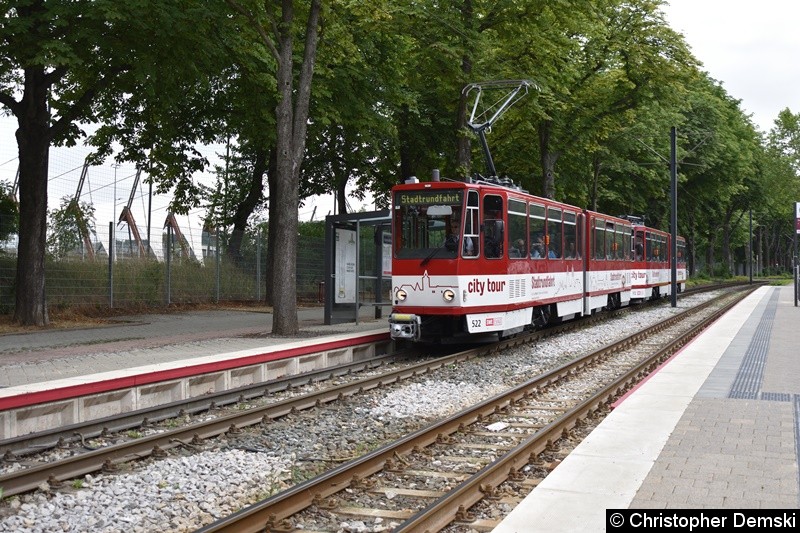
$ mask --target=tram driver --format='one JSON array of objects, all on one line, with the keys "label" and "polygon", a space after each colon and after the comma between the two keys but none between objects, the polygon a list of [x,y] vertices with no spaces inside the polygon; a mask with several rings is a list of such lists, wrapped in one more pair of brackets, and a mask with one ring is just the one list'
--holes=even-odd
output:
[{"label": "tram driver", "polygon": [[[453,239],[454,244],[457,244],[461,238],[461,225],[460,218],[454,216],[451,220],[451,236]],[[472,237],[467,236],[463,238],[463,256],[475,256],[475,251]]]}]

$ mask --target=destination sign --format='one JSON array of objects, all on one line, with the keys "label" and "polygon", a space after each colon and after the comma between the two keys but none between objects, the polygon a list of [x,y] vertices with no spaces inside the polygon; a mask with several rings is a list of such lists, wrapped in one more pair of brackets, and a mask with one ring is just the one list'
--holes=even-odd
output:
[{"label": "destination sign", "polygon": [[427,191],[397,192],[395,199],[397,205],[411,205],[415,206],[434,205],[460,205],[462,201],[463,191]]}]

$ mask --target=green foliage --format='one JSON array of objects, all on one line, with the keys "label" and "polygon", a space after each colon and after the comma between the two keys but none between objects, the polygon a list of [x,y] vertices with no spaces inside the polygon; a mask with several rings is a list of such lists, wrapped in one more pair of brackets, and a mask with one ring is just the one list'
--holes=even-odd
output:
[{"label": "green foliage", "polygon": [[[469,82],[499,79],[531,79],[540,86],[493,127],[488,139],[497,168],[534,193],[614,214],[647,214],[648,223],[668,230],[669,130],[678,128],[679,232],[685,235],[694,254],[710,272],[721,275],[740,259],[748,237],[744,223],[750,208],[763,233],[765,260],[776,272],[787,268],[793,203],[800,198],[800,116],[785,108],[767,135],[757,131],[731,94],[701,69],[681,36],[665,24],[661,0],[476,1],[457,3],[432,1],[380,0],[376,2],[325,2],[314,72],[306,148],[300,165],[300,202],[309,195],[336,192],[342,202],[348,185],[359,200],[370,194],[387,207],[389,187],[411,174],[425,179],[435,167],[452,180],[483,169],[483,157],[474,136],[465,130],[461,89]],[[280,17],[280,6],[255,0],[204,1],[108,0],[61,2],[0,0],[5,16],[0,35],[0,104],[13,113],[20,111],[16,97],[26,89],[26,72],[47,72],[50,119],[54,144],[75,144],[83,136],[78,123],[100,124],[90,140],[102,160],[119,145],[118,159],[136,162],[152,178],[157,193],[171,192],[176,214],[201,206],[209,208],[208,224],[224,232],[249,227],[239,255],[251,262],[260,252],[253,235],[266,235],[266,205],[284,205],[285,198],[268,198],[259,177],[276,175],[264,157],[276,149],[278,92],[275,35],[262,35],[242,12],[250,13],[263,30]],[[62,259],[84,246],[82,236],[93,229],[93,213],[88,205],[65,201],[52,213],[48,253]],[[163,268],[154,264],[125,262],[114,273],[149,302],[165,298]],[[188,302],[193,288],[204,291],[216,283],[210,269],[176,256],[172,283]],[[210,189],[194,181],[191,174],[209,166],[195,145],[223,140],[231,144],[225,167],[216,169],[218,181]],[[79,290],[101,288],[104,278],[96,265],[55,267]],[[18,230],[19,220],[5,185],[0,194],[0,241]],[[300,60],[308,2],[291,2],[295,10],[295,56]],[[322,223],[299,226],[302,238],[324,238]],[[223,262],[223,284],[250,276]],[[309,290],[319,281],[310,275],[297,281]],[[257,288],[254,280],[244,293]]]},{"label": "green foliage", "polygon": [[299,233],[301,237],[301,241],[308,238],[325,239],[325,221],[311,221],[309,222],[301,222],[299,226]]},{"label": "green foliage", "polygon": [[94,250],[87,250],[86,246],[92,246],[91,234],[94,234],[95,219],[94,214],[95,210],[94,206],[85,202],[77,202],[68,196],[61,198],[60,208],[54,210],[49,213],[49,226],[50,232],[47,239],[48,252],[53,258],[64,259],[69,256],[74,256],[80,258],[93,255]]},{"label": "green foliage", "polygon": [[727,265],[722,263],[718,263],[714,268],[712,274],[713,277],[719,279],[729,279],[733,277],[731,272]]},{"label": "green foliage", "polygon": [[18,232],[19,222],[19,208],[16,200],[12,194],[11,186],[4,182],[0,184],[0,241],[5,241],[12,235]]},{"label": "green foliage", "polygon": [[769,143],[772,149],[788,162],[796,175],[800,173],[800,113],[794,114],[787,108],[780,112],[775,121],[775,126],[769,135]]}]

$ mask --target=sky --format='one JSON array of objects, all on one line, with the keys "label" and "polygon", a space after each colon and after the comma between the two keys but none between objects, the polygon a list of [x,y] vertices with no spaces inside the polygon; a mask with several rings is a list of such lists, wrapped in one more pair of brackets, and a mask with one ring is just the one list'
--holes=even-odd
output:
[{"label": "sky", "polygon": [[[692,52],[712,78],[720,82],[730,96],[741,101],[740,106],[762,132],[769,132],[780,110],[788,107],[795,114],[800,112],[800,30],[800,0],[763,0],[756,2],[741,0],[668,0],[662,7],[667,23],[684,36]],[[102,168],[94,169],[81,199],[87,198],[98,204],[97,224],[114,219],[128,199],[135,170],[123,168],[112,170],[109,163]],[[58,179],[51,178],[50,208],[57,207],[59,199],[65,195],[72,194],[86,149],[74,148],[69,155],[51,150],[51,175],[62,176]],[[13,183],[17,167],[17,149],[14,135],[15,119],[0,116],[0,180]],[[320,220],[335,210],[333,194],[312,198],[299,210],[300,220]],[[109,205],[112,197],[116,197],[114,209],[102,207],[104,194]],[[163,218],[164,206],[154,217],[154,229]],[[140,187],[136,205],[142,205],[145,194]],[[350,206],[357,210],[363,206],[353,199]],[[137,221],[144,219],[144,206],[136,216]],[[199,222],[186,221],[196,232]],[[370,210],[375,207],[368,202],[363,208]],[[216,150],[209,150],[209,156],[213,156]]]},{"label": "sky", "polygon": [[800,113],[800,26],[800,2],[792,0],[669,0],[663,8],[668,24],[675,30],[683,34],[694,56],[703,64],[701,68],[722,85],[730,97],[741,100],[740,108],[752,118],[754,124],[763,132],[768,132],[773,126],[779,112],[787,107],[795,114]]}]

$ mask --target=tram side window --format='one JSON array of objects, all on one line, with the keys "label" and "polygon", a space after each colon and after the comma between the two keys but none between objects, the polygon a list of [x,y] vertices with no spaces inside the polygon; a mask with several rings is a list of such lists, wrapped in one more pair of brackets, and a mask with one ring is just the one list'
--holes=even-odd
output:
[{"label": "tram side window", "polygon": [[658,247],[659,254],[659,260],[663,262],[667,260],[668,255],[667,254],[668,249],[667,244],[667,238],[664,236],[659,236],[659,249]]},{"label": "tram side window", "polygon": [[623,259],[624,255],[625,246],[624,245],[624,233],[625,227],[618,225],[615,234],[614,251],[615,249],[615,259],[619,260]]},{"label": "tram side window", "polygon": [[630,260],[631,256],[630,254],[631,250],[632,228],[627,226],[623,228],[623,242],[624,260]]},{"label": "tram side window", "polygon": [[656,256],[654,255],[656,243],[655,243],[652,235],[648,234],[646,237],[646,255],[647,261],[656,261]]},{"label": "tram side window", "polygon": [[686,243],[682,240],[678,240],[677,245],[677,263],[685,263],[686,259]]},{"label": "tram side window", "polygon": [[606,259],[614,259],[616,251],[615,234],[615,224],[607,221],[606,226]]},{"label": "tram side window", "polygon": [[531,259],[540,259],[544,257],[545,253],[544,243],[545,227],[545,211],[544,206],[536,204],[529,204],[529,239],[531,244],[530,255]]},{"label": "tram side window", "polygon": [[483,230],[484,234],[484,241],[483,245],[485,258],[494,259],[503,257],[504,230],[502,217],[503,209],[503,201],[502,197],[494,195],[488,195],[483,198],[484,216]]},{"label": "tram side window", "polygon": [[634,250],[634,259],[637,261],[641,261],[645,259],[644,253],[643,236],[641,232],[637,232],[634,238],[635,239]]},{"label": "tram side window", "polygon": [[468,192],[467,203],[467,208],[463,233],[465,238],[471,239],[472,246],[471,249],[464,247],[464,257],[474,257],[478,255],[479,251],[479,231],[480,227],[479,218],[479,201],[477,191],[472,190]]},{"label": "tram side window", "polygon": [[576,217],[574,213],[566,212],[564,214],[564,258],[571,259],[579,257],[578,247],[577,246]]},{"label": "tram side window", "polygon": [[510,258],[527,258],[527,243],[526,206],[525,202],[519,200],[509,199],[508,204],[508,249]]},{"label": "tram side window", "polygon": [[547,241],[546,241],[548,252],[547,254],[548,258],[560,258],[563,251],[562,235],[563,233],[562,222],[562,213],[561,209],[547,208]]},{"label": "tram side window", "polygon": [[602,220],[596,219],[593,229],[594,234],[593,237],[594,255],[594,259],[599,260],[605,259],[605,226]]}]

